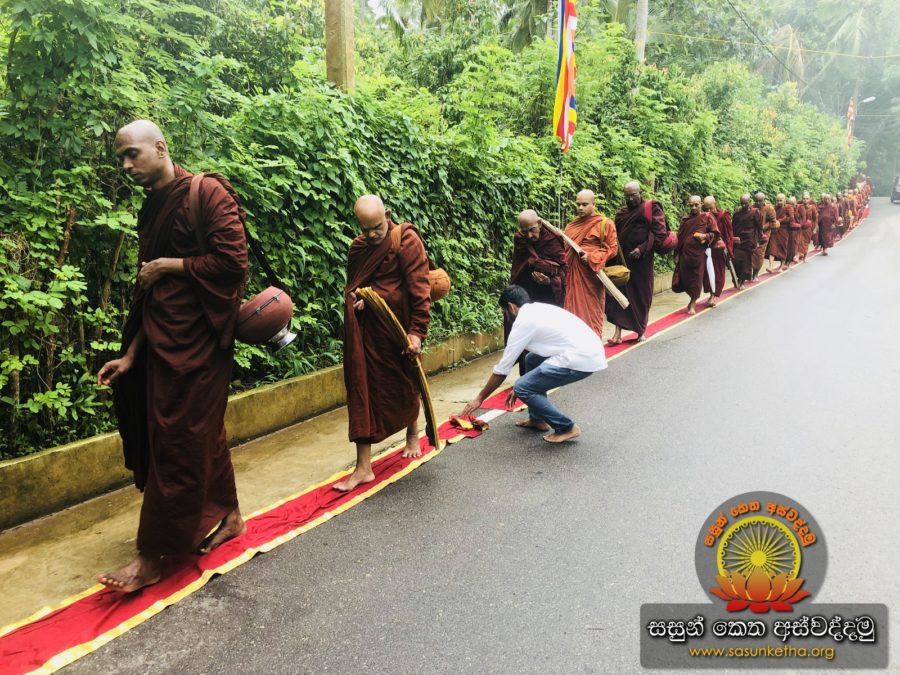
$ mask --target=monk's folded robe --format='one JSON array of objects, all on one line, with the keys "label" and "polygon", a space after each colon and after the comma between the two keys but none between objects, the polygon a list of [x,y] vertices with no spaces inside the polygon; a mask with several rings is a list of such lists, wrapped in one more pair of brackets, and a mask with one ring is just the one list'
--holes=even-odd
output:
[{"label": "monk's folded robe", "polygon": [[202,251],[186,207],[191,175],[176,165],[175,180],[160,190],[150,190],[138,215],[139,261],[146,262],[162,257],[184,258],[185,276],[165,275],[147,291],[137,284],[122,336],[123,354],[143,327],[145,341],[132,369],[114,385],[114,401],[128,469],[132,469],[136,486],[144,492],[137,542],[139,552],[149,555],[192,553],[211,529],[238,506],[230,452],[226,442],[224,417],[233,362],[234,334],[247,268],[247,248],[243,222],[245,215],[227,181],[206,176],[199,186]]},{"label": "monk's folded robe", "polygon": [[711,252],[715,278],[715,289],[710,288],[708,274],[704,276],[704,291],[717,297],[721,295],[724,289],[726,276],[728,272],[727,261],[729,256],[733,258],[733,237],[731,212],[725,210],[719,210],[710,213],[715,218],[720,236],[720,241],[724,244],[724,248],[718,244],[714,246]]},{"label": "monk's folded robe", "polygon": [[789,248],[795,248],[793,236],[795,213],[793,208],[789,203],[776,207],[775,211],[776,217],[779,223],[779,228],[770,234],[768,252],[769,256],[780,262],[790,262],[792,258],[788,257]]},{"label": "monk's folded robe", "polygon": [[[566,262],[565,247],[562,237],[541,226],[541,235],[538,241],[530,242],[523,232],[515,232],[510,281],[510,285],[518,285],[524,288],[533,302],[540,302],[563,307],[568,274],[568,266]],[[538,283],[531,275],[536,271],[548,276],[551,282],[547,285]]]},{"label": "monk's folded robe", "polygon": [[818,239],[819,245],[826,249],[834,246],[835,237],[835,233],[841,221],[836,204],[823,204],[819,211],[819,226]]},{"label": "monk's folded robe", "polygon": [[[430,286],[428,280],[429,265],[424,246],[417,229],[411,224],[398,225],[389,221],[389,230],[383,241],[377,246],[367,245],[364,235],[357,236],[351,244],[348,256],[348,276],[345,291],[344,371],[349,419],[349,437],[352,442],[365,443],[379,442],[413,423],[419,415],[419,394],[412,362],[402,353],[405,346],[398,344],[389,327],[376,313],[366,308],[359,312],[353,308],[350,293],[361,287],[370,287],[385,300],[407,333],[425,340],[430,322]],[[396,251],[392,246],[391,230],[396,227],[402,227],[400,245]]]},{"label": "monk's folded robe", "polygon": [[602,337],[605,299],[605,289],[596,274],[604,267],[609,259],[617,255],[618,247],[615,224],[610,219],[599,214],[577,219],[566,225],[565,233],[588,254],[588,265],[584,264],[572,248],[567,248],[566,257],[569,268],[569,274],[564,309],[576,315],[591,327],[597,335]]},{"label": "monk's folded robe", "polygon": [[[653,297],[654,271],[654,246],[662,244],[668,233],[665,215],[659,202],[644,202],[632,208],[625,207],[618,210],[614,220],[617,233],[618,244],[621,249],[630,272],[629,282],[620,289],[629,301],[629,306],[624,309],[616,302],[609,302],[605,308],[607,321],[625,330],[631,330],[641,335],[646,331]],[[639,249],[640,257],[634,260],[630,253],[635,249]],[[650,219],[647,218],[647,208],[646,204],[650,204]]]},{"label": "monk's folded robe", "polygon": [[[714,243],[719,234],[716,221],[710,213],[702,212],[696,215],[683,217],[678,232],[678,243],[675,250],[677,258],[676,273],[679,292],[686,292],[693,301],[699,298],[702,292],[706,270],[706,249]],[[707,234],[707,241],[703,244],[693,236],[698,233]]]},{"label": "monk's folded robe", "polygon": [[732,220],[734,242],[733,244],[734,256],[733,260],[739,283],[743,283],[750,278],[752,273],[753,255],[759,245],[763,225],[762,214],[758,208],[750,207],[745,210],[741,208],[734,212]]}]

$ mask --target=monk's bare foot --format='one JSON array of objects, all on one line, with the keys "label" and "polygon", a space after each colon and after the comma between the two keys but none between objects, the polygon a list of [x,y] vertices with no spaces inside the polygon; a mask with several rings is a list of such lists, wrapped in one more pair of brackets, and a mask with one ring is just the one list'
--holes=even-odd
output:
[{"label": "monk's bare foot", "polygon": [[632,342],[639,343],[646,341],[646,337],[642,334],[639,334]]},{"label": "monk's bare foot", "polygon": [[375,477],[371,468],[363,469],[358,468],[346,479],[333,485],[333,489],[344,492],[348,492],[356,488],[358,485],[374,481]]},{"label": "monk's bare foot", "polygon": [[693,307],[688,307],[687,312],[685,312],[689,315],[695,315],[696,313],[696,309]]},{"label": "monk's bare foot", "polygon": [[159,559],[149,557],[139,554],[130,564],[114,572],[96,577],[97,581],[110,589],[126,593],[130,593],[159,581],[161,574],[161,568]]},{"label": "monk's bare foot", "polygon": [[523,428],[533,429],[541,431],[549,431],[550,427],[547,423],[534,420],[530,419],[523,420],[516,422],[516,426]]},{"label": "monk's bare foot", "polygon": [[411,438],[407,437],[405,446],[401,454],[402,458],[419,458],[422,454],[421,448],[420,446],[418,436],[416,436]]},{"label": "monk's bare foot", "polygon": [[543,440],[552,443],[561,443],[578,438],[581,434],[581,429],[575,424],[569,432],[559,433],[554,433],[543,437]]},{"label": "monk's bare foot", "polygon": [[235,509],[225,517],[215,531],[202,542],[198,548],[199,553],[204,554],[214,550],[224,543],[241,535],[246,532],[246,526],[240,513],[239,509]]},{"label": "monk's bare foot", "polygon": [[614,337],[609,339],[606,343],[607,346],[613,346],[618,345],[622,343],[622,340]]},{"label": "monk's bare foot", "polygon": [[717,306],[717,302],[716,298],[710,298],[707,304],[709,308],[715,307]]}]

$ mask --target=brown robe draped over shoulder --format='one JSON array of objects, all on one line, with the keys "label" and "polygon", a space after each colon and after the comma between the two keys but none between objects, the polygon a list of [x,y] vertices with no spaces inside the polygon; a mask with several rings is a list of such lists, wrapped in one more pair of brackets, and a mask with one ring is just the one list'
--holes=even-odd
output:
[{"label": "brown robe draped over shoulder", "polygon": [[210,530],[238,505],[230,453],[226,441],[224,417],[233,362],[234,332],[247,269],[247,251],[243,210],[224,184],[212,176],[203,179],[199,188],[202,249],[185,207],[191,175],[176,165],[176,180],[159,190],[149,191],[138,216],[139,260],[145,262],[162,257],[184,258],[185,276],[165,275],[147,291],[137,286],[123,335],[123,353],[142,327],[146,338],[133,367],[114,385],[115,405],[128,468],[134,472],[135,485],[144,492],[137,542],[139,552],[150,555],[192,553]]},{"label": "brown robe draped over shoulder", "polygon": [[[615,217],[618,242],[630,272],[629,282],[621,290],[629,301],[629,307],[624,309],[616,302],[611,302],[605,307],[607,320],[622,329],[635,331],[639,335],[643,335],[647,328],[653,296],[654,268],[654,246],[662,243],[668,234],[666,218],[661,206],[658,202],[651,202],[650,220],[646,219],[646,201],[632,208],[625,207],[618,210]],[[636,248],[639,252],[639,256],[636,260],[630,256]]]},{"label": "brown robe draped over shoulder", "polygon": [[[419,394],[412,363],[403,353],[407,345],[399,344],[387,325],[369,307],[355,312],[349,294],[361,287],[370,287],[384,299],[408,334],[418,336],[424,343],[430,322],[430,287],[428,279],[429,265],[423,242],[415,226],[408,224],[398,225],[390,221],[388,233],[379,245],[369,246],[362,235],[356,237],[351,244],[348,255],[348,268],[345,303],[344,377],[346,386],[349,421],[349,440],[359,443],[379,442],[413,423],[419,415]],[[393,250],[391,231],[398,226],[402,228],[399,250]]]},{"label": "brown robe draped over shoulder", "polygon": [[[678,243],[675,250],[677,258],[676,271],[678,279],[677,283],[686,294],[693,300],[699,298],[702,292],[706,270],[706,249],[712,245],[719,234],[716,221],[712,215],[704,211],[696,215],[683,217],[678,232]],[[707,234],[707,239],[706,243],[700,243],[693,235],[699,233]]]},{"label": "brown robe draped over shoulder", "polygon": [[715,289],[711,288],[709,281],[708,274],[703,275],[704,292],[711,292],[713,296],[720,297],[724,289],[726,277],[728,273],[727,263],[728,257],[733,257],[733,230],[731,213],[726,210],[718,210],[710,214],[715,218],[721,239],[726,247],[721,248],[717,245],[711,251],[714,272],[716,280]]},{"label": "brown robe draped over shoulder", "polygon": [[743,283],[751,278],[753,252],[758,248],[763,226],[762,213],[756,207],[749,207],[745,209],[739,209],[734,212],[732,221],[734,242],[733,241],[734,253],[733,260],[739,283]]},{"label": "brown robe draped over shoulder", "polygon": [[820,246],[824,249],[830,248],[834,246],[835,236],[835,232],[841,223],[841,219],[836,205],[833,203],[829,204],[823,204],[819,210],[819,226],[818,241]]},{"label": "brown robe draped over shoulder", "polygon": [[770,239],[774,236],[775,231],[779,224],[776,216],[774,207],[766,202],[760,210],[762,225],[762,230],[757,248],[753,251],[752,262],[753,270],[754,274],[758,274],[766,257]]},{"label": "brown robe draped over shoulder", "polygon": [[798,238],[797,253],[801,260],[806,258],[808,252],[809,246],[812,241],[818,225],[818,210],[814,203],[810,202],[802,204],[803,209],[801,213],[800,221],[801,227]]},{"label": "brown robe draped over shoulder", "polygon": [[[566,261],[565,247],[562,237],[541,226],[539,240],[531,243],[522,232],[515,232],[510,281],[510,285],[519,285],[527,291],[532,301],[563,306],[568,275],[568,265]],[[531,275],[536,271],[542,273],[550,278],[550,285],[538,284]]]},{"label": "brown robe draped over shoulder", "polygon": [[567,248],[566,257],[569,268],[569,275],[564,308],[579,317],[601,338],[604,318],[605,290],[596,274],[604,267],[609,259],[615,257],[618,251],[618,245],[615,226],[612,220],[597,213],[588,217],[575,219],[566,226],[565,233],[588,254],[588,262],[587,266],[571,248]]},{"label": "brown robe draped over shoulder", "polygon": [[795,216],[795,212],[793,208],[789,203],[775,208],[776,218],[779,223],[779,228],[770,234],[768,253],[769,256],[780,262],[790,262],[793,257],[788,257],[789,249],[795,247],[793,232],[796,226],[794,222]]}]

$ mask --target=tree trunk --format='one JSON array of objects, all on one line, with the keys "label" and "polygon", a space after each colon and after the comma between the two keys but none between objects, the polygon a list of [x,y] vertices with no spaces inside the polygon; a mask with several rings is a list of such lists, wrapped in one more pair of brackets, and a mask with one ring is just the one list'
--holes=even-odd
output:
[{"label": "tree trunk", "polygon": [[636,0],[635,35],[635,44],[637,57],[640,62],[644,62],[647,38],[649,7],[649,0]]}]

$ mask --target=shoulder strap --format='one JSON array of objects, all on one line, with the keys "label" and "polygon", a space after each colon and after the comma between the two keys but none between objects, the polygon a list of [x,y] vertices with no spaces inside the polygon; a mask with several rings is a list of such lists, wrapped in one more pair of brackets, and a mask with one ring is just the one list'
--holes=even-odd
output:
[{"label": "shoulder strap", "polygon": [[[217,174],[200,173],[193,176],[190,186],[187,203],[188,217],[195,234],[201,253],[205,254],[207,250],[201,229],[201,213],[202,207],[200,202],[199,189],[203,178],[208,175],[222,183]],[[244,212],[238,196],[230,185],[222,184],[238,205],[246,239],[251,252],[264,271],[269,284],[283,290],[287,289],[268,262],[260,245],[251,235],[244,221]]]}]

